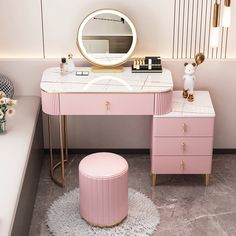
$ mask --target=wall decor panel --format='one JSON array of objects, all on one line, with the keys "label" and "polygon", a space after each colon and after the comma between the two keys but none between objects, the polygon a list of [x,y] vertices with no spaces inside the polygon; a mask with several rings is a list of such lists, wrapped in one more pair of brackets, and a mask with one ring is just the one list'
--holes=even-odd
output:
[{"label": "wall decor panel", "polygon": [[[207,58],[214,59],[219,59],[232,58],[235,53],[235,46],[232,45],[232,40],[235,39],[236,32],[235,28],[236,20],[233,16],[232,19],[232,25],[229,29],[220,27],[220,36],[219,47],[214,49],[210,47],[210,33],[212,24],[212,20],[213,14],[212,15],[214,0],[175,0],[174,5],[173,44],[172,54],[172,58],[177,59],[194,58],[195,54],[199,52],[203,52]],[[221,16],[224,3],[224,0],[219,0],[220,8],[220,23],[221,21]],[[236,12],[235,5],[231,11]],[[229,32],[233,34],[230,35],[231,38],[229,38]],[[228,41],[230,42],[228,48]],[[234,5],[233,1],[231,5]]]},{"label": "wall decor panel", "polygon": [[232,10],[231,17],[231,26],[227,32],[228,38],[226,38],[227,52],[227,57],[230,58],[236,58],[236,25],[236,1],[231,1],[231,6]]},{"label": "wall decor panel", "polygon": [[40,0],[23,0],[19,1],[13,0],[9,0],[5,1],[1,0],[0,3],[0,58],[42,58],[43,54],[42,47],[42,34],[41,21]]}]

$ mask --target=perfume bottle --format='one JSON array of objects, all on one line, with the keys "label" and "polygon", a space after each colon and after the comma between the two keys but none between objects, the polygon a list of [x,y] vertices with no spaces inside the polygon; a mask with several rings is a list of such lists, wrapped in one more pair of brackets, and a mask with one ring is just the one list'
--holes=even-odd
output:
[{"label": "perfume bottle", "polygon": [[149,58],[148,61],[148,70],[152,70],[152,59]]},{"label": "perfume bottle", "polygon": [[136,69],[139,70],[140,68],[140,62],[139,57],[136,62]]},{"label": "perfume bottle", "polygon": [[133,62],[133,69],[136,69],[136,57]]},{"label": "perfume bottle", "polygon": [[60,68],[61,74],[65,74],[67,71],[67,67],[66,58],[62,57],[64,58],[61,58]]},{"label": "perfume bottle", "polygon": [[68,54],[67,67],[68,72],[74,72],[75,68],[75,65],[73,59],[73,54]]}]

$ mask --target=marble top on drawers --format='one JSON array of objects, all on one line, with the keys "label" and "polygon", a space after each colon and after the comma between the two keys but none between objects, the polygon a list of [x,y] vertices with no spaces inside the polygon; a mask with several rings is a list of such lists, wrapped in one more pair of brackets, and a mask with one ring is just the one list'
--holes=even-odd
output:
[{"label": "marble top on drawers", "polygon": [[156,115],[153,117],[215,117],[215,113],[214,109],[209,92],[207,91],[194,91],[194,102],[188,102],[188,100],[183,98],[182,93],[182,91],[174,91],[173,93],[172,106],[172,112],[169,113],[164,115]]},{"label": "marble top on drawers", "polygon": [[48,93],[156,93],[165,92],[169,91],[173,89],[173,82],[171,72],[164,68],[162,73],[143,73],[139,74],[131,72],[131,67],[124,67],[124,71],[120,73],[94,73],[91,71],[91,67],[77,67],[75,71],[88,71],[90,76],[76,76],[75,72],[66,74],[67,75],[61,75],[60,68],[53,67],[55,68],[50,68],[44,71],[41,82],[40,86],[42,90]]}]

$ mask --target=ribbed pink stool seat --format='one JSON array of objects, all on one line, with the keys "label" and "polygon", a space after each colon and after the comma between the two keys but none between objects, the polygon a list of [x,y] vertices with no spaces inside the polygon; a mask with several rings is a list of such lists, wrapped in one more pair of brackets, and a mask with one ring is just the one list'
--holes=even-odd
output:
[{"label": "ribbed pink stool seat", "polygon": [[102,227],[106,227],[113,226],[120,223],[128,214],[128,163],[124,158],[116,154],[103,152],[101,153],[97,153],[86,156],[79,164],[79,178],[80,200],[80,214],[82,218],[86,220],[89,224]]}]

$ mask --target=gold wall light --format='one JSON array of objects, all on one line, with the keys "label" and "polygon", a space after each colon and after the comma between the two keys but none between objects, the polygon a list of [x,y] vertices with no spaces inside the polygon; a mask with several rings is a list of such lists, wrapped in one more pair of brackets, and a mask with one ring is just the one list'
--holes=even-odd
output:
[{"label": "gold wall light", "polygon": [[218,0],[216,0],[214,4],[213,11],[213,19],[211,31],[210,43],[211,47],[215,48],[218,47],[219,43],[219,16],[220,6],[218,2],[216,1]]},{"label": "gold wall light", "polygon": [[231,0],[224,0],[223,14],[222,21],[222,27],[226,27],[227,28],[231,26],[231,5],[230,7],[231,3]]}]

